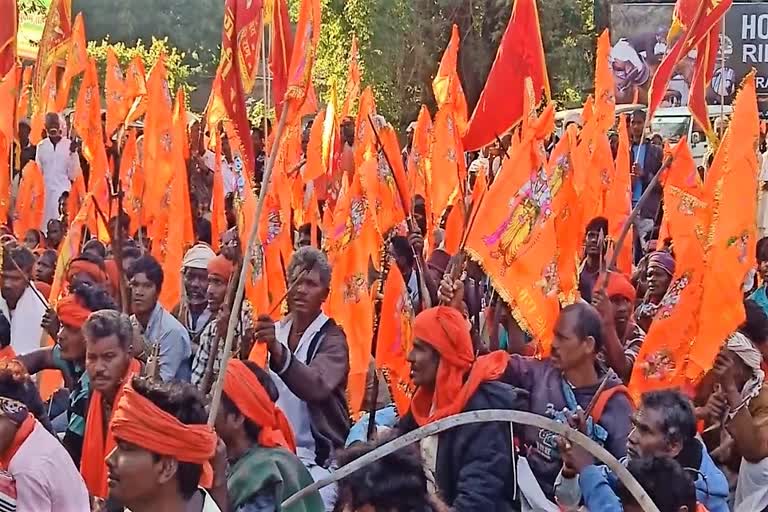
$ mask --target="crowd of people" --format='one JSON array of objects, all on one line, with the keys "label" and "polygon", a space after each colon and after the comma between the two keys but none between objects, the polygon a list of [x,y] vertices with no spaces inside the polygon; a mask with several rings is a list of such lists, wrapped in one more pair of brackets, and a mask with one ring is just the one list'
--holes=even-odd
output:
[{"label": "crowd of people", "polygon": [[[390,439],[460,412],[499,409],[531,411],[579,430],[621,462],[662,512],[705,509],[713,512],[768,510],[768,389],[763,385],[768,358],[768,237],[758,243],[756,280],[745,288],[746,322],[725,341],[715,364],[696,390],[649,391],[634,405],[626,387],[646,335],[675,273],[674,245],[658,238],[662,194],[660,187],[643,206],[635,223],[635,274],[605,273],[607,219],[599,217],[588,223],[584,237],[578,301],[560,310],[549,357],[533,357],[536,342],[496,293],[480,266],[470,261],[460,277],[450,271],[451,256],[442,246],[443,226],[435,226],[436,247],[426,255],[427,215],[423,196],[413,199],[414,228],[406,235],[387,236],[387,256],[402,274],[414,319],[408,361],[415,390],[407,410],[395,408],[391,384],[371,363],[362,417],[350,418],[347,391],[351,355],[344,329],[325,313],[333,271],[322,242],[331,235],[310,224],[293,226],[294,252],[284,268],[288,293],[278,321],[244,301],[234,333],[231,356],[225,365],[224,340],[232,309],[232,284],[245,258],[235,216],[237,164],[226,148],[220,167],[211,152],[199,146],[199,123],[190,122],[188,174],[197,243],[186,251],[181,268],[182,290],[175,308],[167,309],[158,301],[166,278],[163,267],[150,253],[152,242],[142,228],[132,235],[122,213],[110,219],[111,243],[86,236],[80,251],[63,270],[66,289],[54,307],[47,306],[68,225],[67,193],[75,177],[89,171],[78,144],[65,137],[64,120],[50,113],[43,142],[36,147],[29,143],[29,124],[20,123],[14,170],[17,180],[28,161],[36,160],[43,173],[46,191],[43,225],[16,238],[8,225],[2,236],[2,300],[0,304],[0,480],[0,504],[26,511],[278,511],[285,499]],[[421,440],[418,449],[403,449],[309,495],[289,510],[397,511],[617,510],[640,510],[642,502],[609,466],[600,463],[581,447],[543,428],[493,423],[467,424]],[[662,167],[662,149],[645,136],[645,114],[640,110],[630,117],[633,206]],[[212,248],[210,213],[213,173],[217,166],[225,176],[228,229],[220,235],[218,255]],[[496,144],[477,155],[469,166],[471,184],[481,172],[492,182],[506,149]],[[257,184],[264,166],[264,130],[252,129]],[[64,386],[43,403],[38,388],[52,372],[63,377]],[[355,142],[348,123],[342,125],[342,165],[350,165]],[[215,383],[223,372],[221,402],[211,427],[207,420]],[[379,274],[373,269],[367,287],[372,293]],[[253,353],[266,352],[266,364],[260,367]],[[402,155],[406,163],[412,148],[410,139]]]}]

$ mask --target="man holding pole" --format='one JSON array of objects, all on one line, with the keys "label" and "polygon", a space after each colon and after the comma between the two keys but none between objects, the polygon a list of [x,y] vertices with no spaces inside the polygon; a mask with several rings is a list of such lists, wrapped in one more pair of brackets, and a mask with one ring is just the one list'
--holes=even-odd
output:
[{"label": "man holding pole", "polygon": [[[651,183],[654,177],[661,169],[663,157],[662,149],[652,144],[645,138],[646,114],[645,110],[637,110],[632,113],[630,122],[631,154],[632,193],[631,198],[633,208],[637,206],[642,195]],[[650,197],[641,206],[634,224],[636,230],[635,241],[635,262],[638,262],[646,248],[646,244],[650,239],[651,234],[661,212],[662,186],[656,182]]]},{"label": "man holding pole", "polygon": [[[349,371],[349,351],[346,337],[339,326],[322,312],[322,306],[328,296],[331,277],[331,268],[324,254],[313,247],[305,247],[295,252],[287,270],[290,290],[287,297],[289,314],[276,323],[267,315],[262,314],[258,319],[255,330],[255,340],[267,343],[270,359],[270,369],[279,392],[278,407],[285,412],[296,438],[297,455],[308,469],[316,481],[330,474],[329,469],[333,463],[335,450],[343,448],[349,429],[346,395],[346,388]],[[327,510],[332,510],[336,500],[336,486],[322,488],[321,494]]]}]

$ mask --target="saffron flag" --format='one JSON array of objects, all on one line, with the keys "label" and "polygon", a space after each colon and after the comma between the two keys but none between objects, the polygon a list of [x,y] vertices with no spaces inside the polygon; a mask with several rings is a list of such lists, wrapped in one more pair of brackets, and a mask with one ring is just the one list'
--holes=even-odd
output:
[{"label": "saffron flag", "polygon": [[16,110],[16,119],[19,120],[26,118],[29,113],[29,105],[30,97],[32,93],[31,88],[32,66],[28,66],[23,68],[21,84],[19,92],[19,97]]},{"label": "saffron flag", "polygon": [[36,98],[40,98],[44,80],[48,74],[51,67],[63,61],[69,47],[69,43],[72,33],[71,15],[72,9],[72,0],[53,0],[50,4],[39,45],[33,81],[34,92]]},{"label": "saffron flag", "polygon": [[128,116],[125,122],[129,123],[133,122],[143,116],[146,111],[147,105],[147,89],[146,74],[143,62],[140,56],[136,56],[130,62],[125,74],[125,92],[126,100],[131,106],[129,110]]},{"label": "saffron flag", "polygon": [[406,358],[412,347],[414,313],[403,277],[396,264],[391,265],[384,283],[382,303],[379,318],[379,324],[375,355],[377,367],[381,369],[389,386],[390,392],[398,411],[402,416],[408,410],[414,387],[410,379],[410,366]]},{"label": "saffron flag", "polygon": [[[0,134],[4,137],[7,144],[11,144],[15,137],[16,128],[15,111],[15,105],[17,94],[17,72],[15,67],[0,77]],[[8,164],[8,158],[3,158]],[[2,154],[7,156],[7,152]],[[9,150],[10,146],[5,149]]]},{"label": "saffron flag", "polygon": [[128,132],[128,137],[123,148],[120,163],[120,177],[122,189],[124,193],[123,207],[130,219],[129,233],[136,233],[140,227],[144,225],[145,221],[142,217],[144,213],[143,204],[143,194],[145,185],[144,172],[141,160],[139,156],[136,131],[132,129]]},{"label": "saffron flag", "polygon": [[[604,209],[604,217],[609,221],[608,236],[611,242],[615,243],[619,236],[625,223],[628,219],[631,209],[631,203],[630,192],[631,188],[630,165],[630,150],[626,119],[626,113],[620,117],[618,126],[619,132],[619,140],[617,153],[614,165],[614,173],[611,178],[605,194]],[[632,265],[632,244],[625,242],[617,259],[617,269],[626,275],[631,275]]]},{"label": "saffron flag", "polygon": [[427,183],[430,188],[427,194],[427,200],[431,202],[431,211],[437,224],[453,195],[458,194],[463,198],[466,181],[467,173],[460,133],[453,111],[449,108],[439,110],[435,116],[432,132],[432,137],[429,156],[429,165],[427,169]]},{"label": "saffron flag", "polygon": [[310,95],[312,71],[319,41],[321,17],[321,0],[302,0],[296,28],[296,35],[291,56],[287,86],[284,100],[289,111],[289,120],[300,114],[300,110]]},{"label": "saffron flag", "polygon": [[[183,165],[177,159],[180,153],[175,147],[174,132],[172,117],[172,103],[165,64],[165,56],[161,56],[151,70],[147,86],[147,98],[148,108],[145,120],[143,144],[144,163],[145,169],[151,169],[153,179],[147,182],[144,198],[144,205],[150,211],[160,211],[167,195],[170,182],[173,176],[179,169],[183,169]],[[159,240],[155,235],[149,234],[153,240]]]},{"label": "saffron flag", "polygon": [[463,140],[465,150],[472,151],[479,149],[492,142],[521,120],[523,113],[524,82],[527,76],[531,78],[537,103],[541,101],[543,95],[549,100],[550,92],[538,14],[535,0],[515,0],[511,17],[501,41],[496,57],[489,73],[487,81],[470,120],[468,128]]},{"label": "saffron flag", "polygon": [[468,108],[459,76],[457,71],[459,46],[460,42],[458,27],[455,23],[452,28],[452,34],[448,46],[443,55],[435,78],[431,84],[439,110],[448,108],[453,111],[455,121],[458,127],[459,134],[463,136],[467,129]]},{"label": "saffron flag", "polygon": [[16,42],[18,27],[18,16],[16,0],[0,0],[0,77],[7,75],[11,70],[15,68],[16,60]]},{"label": "saffron flag", "polygon": [[42,172],[36,162],[30,161],[23,169],[16,200],[13,221],[14,232],[17,239],[22,240],[29,229],[40,230],[43,220],[43,206],[45,203],[45,186]]},{"label": "saffron flag", "polygon": [[117,57],[112,47],[107,47],[105,87],[106,113],[106,134],[107,138],[111,137],[125,121],[127,117],[133,102],[133,98],[129,98],[126,93],[127,86],[123,72]]},{"label": "saffron flag", "polygon": [[85,71],[88,64],[88,60],[85,30],[82,13],[78,13],[73,26],[72,35],[67,53],[67,58],[59,92],[57,96],[56,111],[61,113],[66,107],[68,102],[72,79]]},{"label": "saffron flag", "polygon": [[350,49],[349,65],[344,100],[341,108],[340,119],[346,118],[352,111],[353,105],[360,93],[361,79],[361,74],[359,61],[357,36],[353,36]]},{"label": "saffron flag", "polygon": [[101,119],[101,103],[96,64],[93,59],[89,59],[77,99],[73,125],[83,140],[82,148],[83,154],[90,165],[89,191],[94,193],[96,199],[100,205],[106,205],[109,198],[107,192],[107,172],[109,168],[105,147]]},{"label": "saffron flag", "polygon": [[273,102],[277,118],[280,118],[288,82],[288,76],[293,48],[293,38],[288,10],[287,0],[272,0],[274,4],[271,12],[271,16],[268,20],[272,26],[269,63],[272,76],[272,90]]},{"label": "saffron flag", "polygon": [[[744,200],[744,190],[757,191],[757,158],[754,150],[759,136],[759,122],[756,99],[755,76],[753,71],[745,79],[735,102],[731,124],[721,143],[704,184],[703,195],[706,208],[688,208],[684,213],[692,218],[688,221],[701,236],[676,249],[678,263],[675,275],[655,317],[638,357],[629,385],[631,394],[636,397],[649,390],[677,387],[692,389],[704,374],[709,371],[723,343],[744,321],[742,284],[747,271],[753,267],[756,241],[756,196],[751,196],[749,201]],[[687,176],[691,170],[679,173]]]},{"label": "saffron flag", "polygon": [[533,120],[531,128],[501,170],[502,179],[495,180],[477,212],[477,217],[483,221],[474,224],[467,238],[466,252],[485,269],[501,298],[512,307],[512,312],[519,325],[538,341],[540,353],[545,356],[550,352],[554,325],[559,313],[558,242],[555,220],[571,207],[560,194],[568,180],[572,180],[573,170],[570,155],[576,137],[568,136],[561,139],[553,154],[560,155],[554,160],[547,163],[542,142],[551,128],[552,117],[545,113],[541,118]]}]

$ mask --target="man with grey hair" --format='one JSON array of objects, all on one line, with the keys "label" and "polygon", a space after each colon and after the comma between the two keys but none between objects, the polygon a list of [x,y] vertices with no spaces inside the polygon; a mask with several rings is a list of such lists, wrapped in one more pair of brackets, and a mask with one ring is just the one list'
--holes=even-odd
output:
[{"label": "man with grey hair", "polygon": [[[278,407],[284,411],[295,433],[298,456],[316,481],[330,473],[336,450],[343,449],[350,425],[347,409],[346,390],[349,369],[349,350],[344,332],[334,321],[322,312],[322,306],[328,296],[331,277],[331,268],[324,253],[314,247],[303,247],[295,252],[287,269],[290,291],[287,298],[289,314],[276,323],[267,315],[259,316],[255,329],[255,340],[267,345],[272,375],[279,392]],[[327,510],[333,510],[336,499],[336,486],[329,486],[320,491]]]},{"label": "man with grey hair", "polygon": [[[711,512],[728,512],[728,483],[723,473],[715,464],[701,440],[697,437],[696,416],[691,402],[678,390],[648,391],[642,395],[640,406],[632,418],[633,428],[627,439],[627,457],[620,461],[626,465],[628,461],[648,457],[665,457],[674,459],[688,472],[695,484],[697,499]],[[558,443],[565,463],[555,485],[555,494],[559,505],[567,510],[577,507],[582,498],[588,510],[607,510],[604,504],[618,486],[618,479],[607,467],[594,465],[594,459],[581,448],[561,439]]]}]

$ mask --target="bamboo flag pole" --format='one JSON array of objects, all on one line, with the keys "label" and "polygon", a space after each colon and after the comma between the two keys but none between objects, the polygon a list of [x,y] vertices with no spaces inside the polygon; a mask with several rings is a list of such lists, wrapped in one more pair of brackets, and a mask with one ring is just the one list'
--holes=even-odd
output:
[{"label": "bamboo flag pole", "polygon": [[289,109],[289,105],[284,105],[275,134],[274,141],[264,172],[257,204],[255,217],[247,241],[247,247],[243,263],[240,267],[237,287],[234,300],[234,304],[230,315],[221,362],[220,369],[214,386],[208,422],[208,426],[213,426],[220,404],[224,378],[227,365],[231,355],[231,351],[235,330],[240,317],[240,312],[243,300],[247,266],[254,254],[254,246],[261,243],[257,238],[259,222],[264,207],[267,190],[279,148],[280,140],[286,124]]}]

